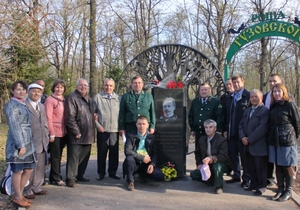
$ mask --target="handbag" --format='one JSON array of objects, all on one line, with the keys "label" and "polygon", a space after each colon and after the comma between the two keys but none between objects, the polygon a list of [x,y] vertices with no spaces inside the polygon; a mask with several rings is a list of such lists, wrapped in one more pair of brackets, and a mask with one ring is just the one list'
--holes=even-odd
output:
[{"label": "handbag", "polygon": [[210,165],[202,164],[201,168],[200,169],[201,176],[203,181],[207,181],[211,176],[211,172],[209,166]]},{"label": "handbag", "polygon": [[11,174],[11,170],[10,165],[8,165],[5,175],[1,181],[0,188],[1,195],[2,194],[7,195],[11,195],[13,192],[12,185]]}]

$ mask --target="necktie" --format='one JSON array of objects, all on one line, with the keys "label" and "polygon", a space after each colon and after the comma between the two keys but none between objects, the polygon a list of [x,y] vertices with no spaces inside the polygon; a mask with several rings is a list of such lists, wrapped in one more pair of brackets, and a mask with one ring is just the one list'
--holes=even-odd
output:
[{"label": "necktie", "polygon": [[212,138],[207,138],[207,156],[211,156],[211,143],[210,142]]},{"label": "necktie", "polygon": [[256,108],[251,107],[253,108],[252,109],[250,113],[250,119],[252,115]]},{"label": "necktie", "polygon": [[40,112],[38,108],[38,102],[36,105],[36,112],[38,116],[39,118],[40,116]]},{"label": "necktie", "polygon": [[240,97],[240,94],[238,93],[237,92],[234,96],[234,104],[235,106],[237,101]]},{"label": "necktie", "polygon": [[204,104],[205,103],[207,99],[206,98],[202,98],[202,103]]}]

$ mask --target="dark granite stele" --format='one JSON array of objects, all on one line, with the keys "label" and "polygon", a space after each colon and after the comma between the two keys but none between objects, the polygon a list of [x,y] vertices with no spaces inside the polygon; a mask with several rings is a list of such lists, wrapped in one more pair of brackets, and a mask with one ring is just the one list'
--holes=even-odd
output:
[{"label": "dark granite stele", "polygon": [[[156,113],[156,120],[157,120],[155,132],[156,142],[157,143],[158,159],[157,165],[161,168],[165,163],[170,162],[174,164],[178,174],[178,179],[183,178],[186,172],[186,119],[185,108],[183,105],[183,89],[171,89],[153,88],[152,93],[154,98]],[[164,102],[169,103],[176,104],[176,108],[173,115],[168,118],[164,115],[163,106]]]}]

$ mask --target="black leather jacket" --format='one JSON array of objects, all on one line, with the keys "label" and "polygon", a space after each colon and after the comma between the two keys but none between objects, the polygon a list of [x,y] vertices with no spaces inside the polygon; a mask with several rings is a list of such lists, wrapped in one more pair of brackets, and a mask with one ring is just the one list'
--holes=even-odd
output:
[{"label": "black leather jacket", "polygon": [[270,145],[279,147],[280,146],[282,147],[295,145],[300,132],[300,120],[298,108],[294,102],[283,101],[277,102],[271,105],[270,110],[270,127],[269,136],[268,140]]},{"label": "black leather jacket", "polygon": [[[94,118],[95,108],[93,100],[88,96],[82,97],[76,89],[74,92],[70,94],[66,101],[64,112],[65,118],[65,123],[67,128],[67,132],[68,138],[70,144],[90,144],[95,143],[95,122]],[[81,133],[81,138],[77,139],[76,136]]]},{"label": "black leather jacket", "polygon": [[[139,154],[136,152],[139,145],[140,139],[139,139],[137,134],[128,134],[130,135],[126,135],[125,151],[125,156],[133,156],[137,163],[139,163],[143,162],[144,156]],[[149,156],[150,156],[152,165],[156,166],[157,160],[157,151],[156,146],[155,139],[154,135],[148,134],[148,135],[145,141],[145,147]]]}]

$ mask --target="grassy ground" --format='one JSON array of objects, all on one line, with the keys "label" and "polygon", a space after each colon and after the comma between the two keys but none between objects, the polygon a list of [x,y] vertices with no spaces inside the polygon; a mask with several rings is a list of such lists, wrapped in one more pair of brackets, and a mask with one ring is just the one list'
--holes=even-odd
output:
[{"label": "grassy ground", "polygon": [[7,133],[8,128],[6,124],[0,124],[0,177],[2,177],[2,174],[5,173],[6,168],[5,159],[5,149]]}]

